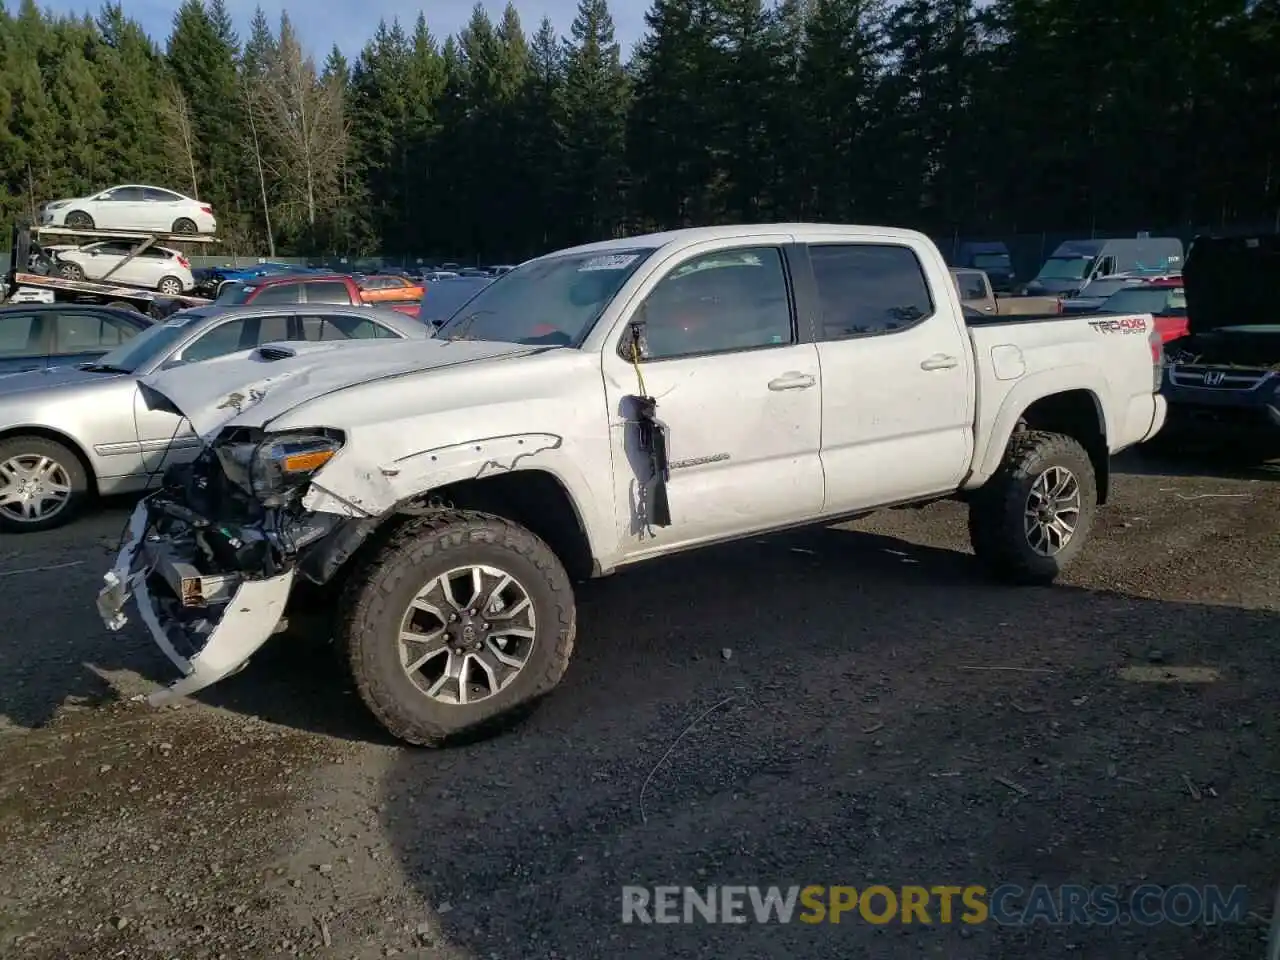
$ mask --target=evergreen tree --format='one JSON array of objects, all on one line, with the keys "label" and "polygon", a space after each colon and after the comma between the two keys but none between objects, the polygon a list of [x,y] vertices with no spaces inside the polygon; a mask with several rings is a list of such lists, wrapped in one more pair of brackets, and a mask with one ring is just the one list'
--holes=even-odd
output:
[{"label": "evergreen tree", "polygon": [[564,164],[561,198],[565,238],[601,239],[617,235],[624,225],[626,209],[626,120],[629,103],[629,85],[620,61],[620,49],[615,40],[613,23],[606,0],[580,0],[565,53],[565,78],[555,110]]}]

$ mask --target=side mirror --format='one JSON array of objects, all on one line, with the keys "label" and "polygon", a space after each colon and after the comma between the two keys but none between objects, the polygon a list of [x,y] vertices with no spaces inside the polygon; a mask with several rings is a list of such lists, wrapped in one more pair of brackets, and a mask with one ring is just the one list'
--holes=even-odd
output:
[{"label": "side mirror", "polygon": [[646,321],[638,314],[628,325],[628,329],[620,339],[618,347],[618,354],[620,358],[628,362],[637,362],[646,360],[650,357],[646,334]]}]

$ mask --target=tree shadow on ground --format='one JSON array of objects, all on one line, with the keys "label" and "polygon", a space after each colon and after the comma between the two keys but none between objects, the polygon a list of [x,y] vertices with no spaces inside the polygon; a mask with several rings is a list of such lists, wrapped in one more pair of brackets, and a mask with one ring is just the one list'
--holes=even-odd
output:
[{"label": "tree shadow on ground", "polygon": [[[943,957],[1035,956],[1047,960],[1081,956],[1244,957],[1260,943],[1257,926],[964,927],[957,924],[875,926],[855,917],[838,926],[622,925],[622,885],[795,884],[1106,884],[1246,884],[1264,915],[1274,881],[1274,770],[1280,766],[1280,728],[1267,704],[1276,702],[1280,615],[1143,599],[1075,588],[1011,589],[984,582],[967,556],[845,530],[822,530],[698,552],[596,583],[582,592],[578,654],[564,683],[526,723],[508,735],[450,751],[401,751],[384,785],[382,821],[408,879],[436,912],[423,919],[435,935],[477,957]],[[1116,676],[1117,667],[1212,665],[1222,678],[1204,685],[1129,682]]]}]

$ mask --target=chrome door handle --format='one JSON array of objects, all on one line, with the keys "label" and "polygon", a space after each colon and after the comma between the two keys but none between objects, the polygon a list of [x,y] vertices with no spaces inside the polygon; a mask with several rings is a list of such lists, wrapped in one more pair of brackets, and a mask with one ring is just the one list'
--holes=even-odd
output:
[{"label": "chrome door handle", "polygon": [[959,360],[953,356],[942,354],[936,354],[922,361],[920,365],[921,369],[928,371],[953,368],[959,365]]},{"label": "chrome door handle", "polygon": [[788,372],[770,381],[767,385],[771,391],[780,391],[798,389],[806,389],[815,385],[817,380],[814,376],[795,372]]}]

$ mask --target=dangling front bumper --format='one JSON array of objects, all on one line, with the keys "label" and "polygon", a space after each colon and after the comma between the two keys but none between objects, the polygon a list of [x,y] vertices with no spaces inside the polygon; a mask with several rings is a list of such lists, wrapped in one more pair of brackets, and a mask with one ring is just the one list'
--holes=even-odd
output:
[{"label": "dangling front bumper", "polygon": [[154,640],[183,675],[169,687],[151,694],[147,700],[155,707],[192,694],[238,671],[269,637],[284,627],[283,615],[294,578],[293,570],[275,576],[253,579],[241,574],[209,575],[200,573],[171,541],[157,534],[149,535],[149,502],[144,498],[130,518],[127,535],[112,569],[104,575],[105,585],[98,594],[97,607],[106,627],[118,632],[129,620],[124,610],[131,599]]}]

